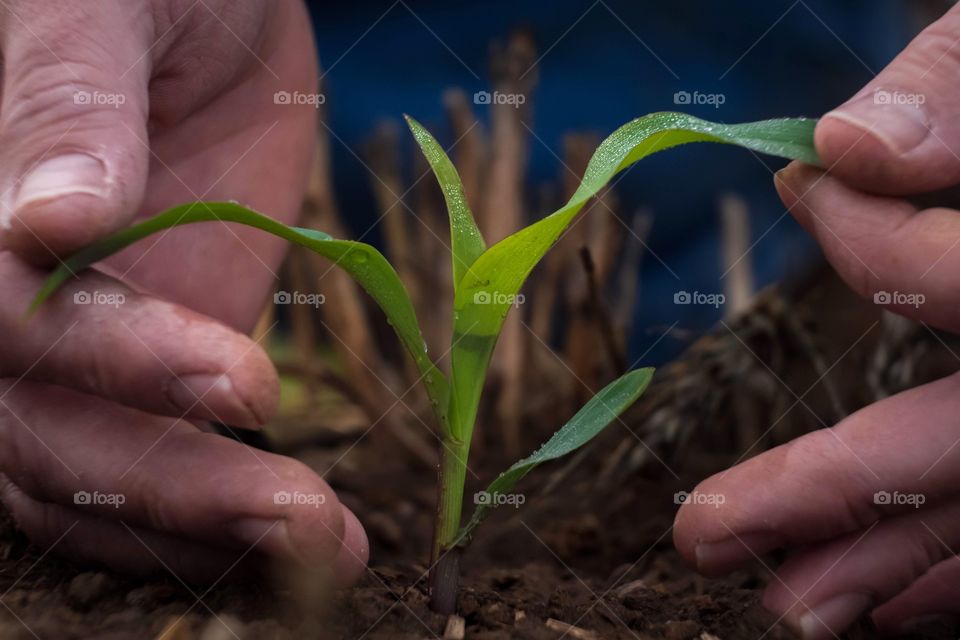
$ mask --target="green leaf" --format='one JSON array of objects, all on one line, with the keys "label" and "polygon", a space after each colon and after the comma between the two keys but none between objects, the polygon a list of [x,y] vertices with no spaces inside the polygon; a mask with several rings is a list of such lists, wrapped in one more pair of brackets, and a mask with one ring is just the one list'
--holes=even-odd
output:
[{"label": "green leaf", "polygon": [[409,295],[392,266],[380,252],[368,244],[352,241],[337,240],[320,231],[289,226],[236,204],[223,202],[199,202],[176,207],[86,247],[66,260],[47,279],[31,305],[30,312],[34,311],[68,279],[89,266],[152,234],[181,225],[205,222],[234,222],[257,228],[307,248],[332,261],[351,275],[374,299],[383,311],[406,349],[414,359],[432,401],[442,416],[447,404],[448,382],[426,353],[426,346]]},{"label": "green leaf", "polygon": [[455,167],[442,148],[428,131],[412,117],[404,115],[409,127],[440,184],[448,210],[451,234],[453,281],[456,288],[465,273],[486,248],[484,240],[476,224],[465,195],[461,180]]},{"label": "green leaf", "polygon": [[466,540],[475,528],[496,505],[496,496],[507,494],[518,482],[538,465],[564,456],[589,442],[636,401],[648,386],[653,374],[653,368],[645,368],[630,372],[612,382],[600,391],[538,450],[530,456],[517,462],[495,479],[484,492],[489,500],[478,505],[469,521],[460,531],[457,537],[457,544]]},{"label": "green leaf", "polygon": [[587,201],[601,190],[617,173],[655,152],[690,142],[713,142],[737,145],[757,152],[819,164],[813,141],[814,119],[782,119],[730,125],[713,123],[680,113],[664,112],[641,117],[619,128],[600,145],[588,165],[582,182],[567,204],[557,211],[492,246],[477,259],[461,280],[455,296],[455,345],[451,353],[451,427],[456,438],[463,440],[470,439],[487,366],[506,315],[530,272],[559,238]]}]

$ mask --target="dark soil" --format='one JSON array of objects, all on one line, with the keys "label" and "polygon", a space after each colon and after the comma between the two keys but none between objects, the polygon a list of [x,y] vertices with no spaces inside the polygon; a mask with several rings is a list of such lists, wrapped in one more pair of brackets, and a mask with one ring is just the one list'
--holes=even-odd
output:
[{"label": "dark soil", "polygon": [[[519,520],[494,542],[470,550],[459,608],[469,638],[656,638],[677,639],[788,638],[793,636],[775,625],[775,619],[756,603],[765,579],[749,571],[721,581],[704,581],[684,567],[670,546],[669,517],[644,517],[635,496],[623,497],[619,517],[610,522],[578,509],[568,518],[518,516]],[[375,564],[359,586],[336,595],[323,609],[301,607],[293,590],[231,583],[197,599],[204,590],[192,587],[193,593],[174,578],[145,582],[100,572],[83,572],[63,561],[38,555],[5,519],[0,534],[0,587],[7,610],[0,614],[0,638],[87,638],[94,639],[162,638],[166,640],[248,638],[443,638],[447,619],[429,611],[422,565]],[[648,486],[641,493],[649,500]]]}]

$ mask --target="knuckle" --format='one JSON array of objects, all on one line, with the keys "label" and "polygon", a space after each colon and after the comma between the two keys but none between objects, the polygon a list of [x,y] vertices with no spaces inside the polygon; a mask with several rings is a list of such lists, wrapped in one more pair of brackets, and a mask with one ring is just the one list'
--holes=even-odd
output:
[{"label": "knuckle", "polygon": [[330,486],[309,467],[303,463],[290,458],[281,458],[276,465],[271,465],[283,482],[284,489],[279,492],[285,497],[279,505],[275,496],[274,502],[288,524],[292,537],[304,543],[305,548],[318,549],[322,555],[332,556],[341,545],[345,524],[342,508],[340,502]]},{"label": "knuckle", "polygon": [[928,27],[909,48],[910,55],[906,56],[907,71],[919,71],[923,77],[932,72],[942,75],[949,74],[951,81],[956,70],[960,64],[960,52],[956,48],[957,34],[960,29],[960,11],[954,11],[950,12],[942,18]]},{"label": "knuckle", "polygon": [[[36,501],[25,493],[20,487],[8,480],[3,483],[0,499],[9,510],[16,524],[31,540],[34,544],[45,546],[61,538],[67,526],[66,513],[63,509],[53,504]],[[78,551],[73,536],[63,536],[62,541],[58,546],[62,553],[70,554]]]},{"label": "knuckle", "polygon": [[951,554],[950,550],[943,545],[943,539],[926,527],[922,527],[912,539],[912,543],[908,547],[910,562],[908,574],[901,582],[901,587],[906,588],[913,580],[922,575],[930,568]]},{"label": "knuckle", "polygon": [[23,431],[22,419],[14,411],[10,405],[14,400],[12,392],[19,381],[13,378],[0,379],[0,471],[14,475],[21,472],[23,456],[21,435]]},{"label": "knuckle", "polygon": [[823,247],[830,261],[850,287],[861,297],[870,297],[881,284],[874,275],[874,271],[888,259],[889,251],[888,237],[870,229],[857,220],[830,220],[817,223],[817,239]]},{"label": "knuckle", "polygon": [[[11,139],[27,142],[47,134],[49,129],[63,130],[68,128],[75,133],[95,132],[114,127],[118,117],[136,106],[125,94],[112,87],[109,78],[101,78],[102,71],[87,62],[66,63],[57,60],[20,64],[12,71],[8,84],[10,94],[4,105],[4,133]],[[66,73],[60,68],[62,64],[69,64],[73,73]]]},{"label": "knuckle", "polygon": [[814,501],[810,504],[826,505],[831,517],[831,523],[841,530],[854,530],[873,524],[880,516],[880,511],[872,502],[873,490],[861,471],[869,473],[854,453],[851,445],[844,442],[842,429],[835,427],[817,430],[786,445],[787,453],[784,462],[784,473],[800,479],[796,488],[801,495],[811,495],[825,492],[823,501]]},{"label": "knuckle", "polygon": [[292,458],[280,457],[275,468],[279,477],[283,480],[285,485],[293,489],[312,494],[323,495],[326,503],[332,504],[339,510],[339,502],[328,484],[313,471],[308,465]]},{"label": "knuckle", "polygon": [[[250,70],[252,50],[260,57],[268,37],[266,29],[277,23],[269,18],[283,4],[261,0],[246,2],[230,2],[226,0],[211,0],[198,6],[188,0],[169,0],[154,3],[155,32],[164,36],[151,51],[155,76],[164,80],[153,84],[151,96],[151,121],[161,125],[168,125],[179,121]],[[205,64],[198,66],[193,62],[201,57]],[[211,13],[217,16],[217,20],[209,20]]]}]

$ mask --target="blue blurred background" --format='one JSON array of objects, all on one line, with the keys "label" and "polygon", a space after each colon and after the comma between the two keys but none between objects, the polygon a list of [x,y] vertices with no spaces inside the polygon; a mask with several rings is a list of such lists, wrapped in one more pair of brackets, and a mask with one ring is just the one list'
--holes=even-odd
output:
[{"label": "blue blurred background", "polygon": [[[379,122],[411,113],[448,145],[451,140],[441,96],[447,87],[460,87],[469,93],[490,88],[487,72],[491,41],[504,39],[514,27],[530,28],[542,56],[530,125],[539,139],[531,138],[527,180],[533,186],[561,178],[561,136],[570,131],[594,131],[603,136],[636,116],[659,110],[682,110],[716,121],[735,122],[783,116],[818,116],[850,96],[876,74],[915,34],[918,25],[907,2],[894,0],[777,0],[722,2],[702,0],[663,2],[625,0],[529,2],[508,1],[311,2],[327,97],[336,193],[346,222],[360,234],[376,216],[368,172],[354,155]],[[695,145],[668,152],[634,167],[617,185],[623,215],[644,207],[655,215],[649,243],[652,254],[645,255],[630,350],[631,360],[644,353],[670,324],[697,332],[709,328],[720,316],[712,307],[672,305],[677,290],[722,291],[717,197],[733,191],[748,200],[755,246],[751,254],[755,280],[761,287],[815,257],[817,249],[785,212],[772,186],[771,173],[785,163],[718,146]],[[674,94],[679,91],[723,94],[723,105],[675,105]],[[643,359],[650,364],[669,358],[683,345],[670,339],[661,341]],[[481,118],[487,117],[484,107],[475,107]]]}]

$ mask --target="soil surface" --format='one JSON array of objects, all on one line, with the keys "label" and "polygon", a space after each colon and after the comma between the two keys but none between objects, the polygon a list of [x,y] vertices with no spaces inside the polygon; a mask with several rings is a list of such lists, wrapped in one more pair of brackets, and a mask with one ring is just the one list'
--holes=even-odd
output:
[{"label": "soil surface", "polygon": [[[721,580],[705,580],[685,567],[671,545],[670,529],[674,492],[689,484],[658,479],[621,486],[615,496],[588,496],[583,485],[567,489],[574,499],[559,496],[539,501],[518,512],[497,514],[498,524],[488,523],[464,558],[464,581],[459,606],[467,638],[589,639],[594,638],[692,640],[784,639],[794,637],[758,604],[769,573],[762,565]],[[202,586],[184,585],[172,576],[146,581],[80,568],[31,547],[6,516],[0,524],[0,588],[5,609],[0,610],[0,638],[14,640],[37,638],[117,640],[126,639],[200,640],[326,638],[446,638],[448,619],[428,610],[423,565],[412,561],[391,561],[391,556],[404,558],[416,545],[426,549],[428,512],[414,513],[402,504],[390,511],[363,511],[347,492],[349,500],[369,529],[375,554],[362,584],[334,595],[319,593],[308,607],[303,594],[288,586],[229,582],[207,593]],[[850,640],[875,637],[867,621],[841,637]],[[956,638],[947,628],[917,637]]]},{"label": "soil surface", "polygon": [[[670,546],[669,517],[644,516],[631,497],[622,501],[619,519],[602,521],[597,514],[582,512],[555,521],[546,514],[531,518],[524,515],[495,541],[469,550],[459,610],[469,638],[663,638],[679,640],[699,638],[788,638],[793,636],[775,625],[775,619],[757,604],[765,579],[749,571],[721,581],[704,581],[684,567]],[[51,556],[41,557],[5,518],[0,535],[0,587],[7,610],[0,614],[0,638],[180,639],[277,638],[443,638],[448,619],[428,610],[423,566],[415,564],[379,564],[376,558],[361,585],[328,598],[325,607],[302,607],[292,589],[231,583],[204,595],[201,587],[186,587],[173,578],[144,582],[102,572],[83,571]]]},{"label": "soil surface", "polygon": [[[570,517],[553,519],[557,514],[523,515],[499,537],[468,552],[459,609],[468,639],[589,639],[593,638],[691,640],[781,639],[794,637],[759,605],[760,594],[768,579],[763,569],[740,572],[723,580],[704,580],[685,567],[670,546],[669,514],[657,515],[643,507],[658,487],[652,484],[632,491],[609,507],[619,513],[611,519],[577,509]],[[422,565],[388,563],[381,553],[360,585],[332,596],[320,594],[313,606],[304,606],[292,589],[230,582],[206,594],[202,587],[186,586],[172,577],[152,581],[134,580],[103,572],[84,571],[51,556],[40,557],[5,519],[0,530],[0,588],[6,608],[0,616],[0,638],[14,640],[37,638],[116,640],[140,638],[191,640],[330,638],[448,638],[448,618],[429,611]],[[874,638],[867,621],[841,637],[847,640]],[[955,638],[948,629],[934,630],[918,638]]]}]

